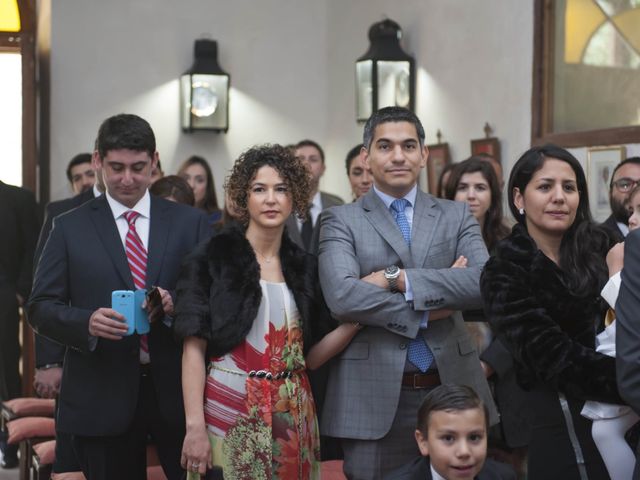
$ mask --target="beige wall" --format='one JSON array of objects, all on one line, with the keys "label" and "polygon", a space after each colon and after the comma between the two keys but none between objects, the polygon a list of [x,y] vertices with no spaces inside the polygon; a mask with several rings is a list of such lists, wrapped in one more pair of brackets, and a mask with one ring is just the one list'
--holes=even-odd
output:
[{"label": "beige wall", "polygon": [[[469,155],[469,139],[483,137],[482,125],[488,120],[502,143],[504,163],[511,164],[528,145],[530,136],[533,27],[533,3],[508,0],[281,0],[187,0],[179,2],[164,0],[63,0],[52,4],[51,185],[53,199],[69,195],[63,168],[74,153],[90,150],[100,122],[109,115],[127,111],[147,118],[155,130],[165,171],[173,173],[180,161],[192,154],[204,155],[213,166],[218,192],[229,167],[240,152],[255,143],[270,142],[291,143],[308,136],[324,145],[328,155],[328,168],[321,188],[349,198],[343,163],[347,150],[360,141],[362,127],[355,122],[354,61],[368,48],[367,31],[370,25],[386,16],[398,22],[404,30],[404,48],[415,56],[418,65],[417,112],[425,124],[428,142],[435,142],[435,130],[441,129],[456,161]],[[229,134],[185,134],[180,131],[178,115],[178,76],[191,65],[193,42],[202,32],[219,41],[219,62],[231,75],[232,89]]]}]

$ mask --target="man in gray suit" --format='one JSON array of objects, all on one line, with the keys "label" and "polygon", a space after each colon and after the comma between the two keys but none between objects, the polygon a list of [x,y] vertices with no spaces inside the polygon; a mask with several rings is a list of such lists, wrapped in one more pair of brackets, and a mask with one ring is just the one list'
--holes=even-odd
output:
[{"label": "man in gray suit", "polygon": [[[639,322],[640,316],[640,230],[636,230],[628,234],[624,243],[624,267],[621,273],[621,284],[615,310],[616,314],[616,353],[617,381],[621,396],[632,408],[636,413],[640,414],[640,348],[640,326]],[[637,460],[633,478],[635,480],[640,479],[640,467]],[[636,452],[637,459],[640,452]]]},{"label": "man in gray suit", "polygon": [[294,242],[307,251],[316,254],[318,249],[318,231],[319,224],[318,219],[321,212],[327,208],[344,204],[343,200],[337,196],[326,192],[319,191],[319,182],[326,169],[324,151],[316,141],[306,139],[299,142],[295,147],[295,154],[309,170],[311,178],[311,190],[309,202],[309,216],[304,222],[292,214],[288,219],[286,225],[290,237]]},{"label": "man in gray suit", "polygon": [[466,384],[473,387],[490,408],[492,424],[497,421],[497,415],[477,354],[464,326],[459,310],[481,307],[479,276],[488,256],[479,227],[465,203],[437,199],[419,190],[417,180],[429,153],[424,143],[424,130],[418,118],[411,111],[398,107],[386,107],[374,113],[364,126],[364,159],[374,178],[374,188],[354,203],[325,211],[322,216],[319,251],[320,282],[328,305],[339,322],[359,322],[363,327],[343,353],[334,359],[326,395],[321,430],[326,435],[341,438],[345,457],[344,470],[349,479],[376,479],[419,454],[413,437],[416,411],[429,390],[440,383]]}]

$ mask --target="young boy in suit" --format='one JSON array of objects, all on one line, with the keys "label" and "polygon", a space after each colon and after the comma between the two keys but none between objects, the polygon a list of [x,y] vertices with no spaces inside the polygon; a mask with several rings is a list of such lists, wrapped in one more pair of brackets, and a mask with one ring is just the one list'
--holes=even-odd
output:
[{"label": "young boy in suit", "polygon": [[422,456],[389,474],[387,480],[516,480],[515,472],[508,466],[486,458],[487,450],[488,410],[473,389],[467,386],[445,384],[435,388],[426,396],[418,412],[417,427],[415,431],[415,438]]}]

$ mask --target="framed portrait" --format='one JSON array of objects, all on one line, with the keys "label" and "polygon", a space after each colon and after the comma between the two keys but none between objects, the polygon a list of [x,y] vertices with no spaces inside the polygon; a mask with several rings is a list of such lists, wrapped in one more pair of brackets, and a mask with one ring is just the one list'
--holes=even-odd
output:
[{"label": "framed portrait", "polygon": [[494,158],[498,163],[501,163],[500,148],[500,144],[498,138],[494,137],[490,137],[481,139],[471,140],[471,155],[487,154]]},{"label": "framed portrait", "polygon": [[445,165],[449,164],[451,161],[448,143],[438,143],[440,144],[428,145],[429,155],[427,163],[427,180],[428,192],[433,195],[436,195],[438,180]]},{"label": "framed portrait", "polygon": [[614,169],[625,157],[626,151],[624,146],[609,146],[605,147],[593,147],[588,149],[587,156],[587,182],[590,206],[592,215],[597,222],[603,222],[610,215],[609,192],[609,188]]}]

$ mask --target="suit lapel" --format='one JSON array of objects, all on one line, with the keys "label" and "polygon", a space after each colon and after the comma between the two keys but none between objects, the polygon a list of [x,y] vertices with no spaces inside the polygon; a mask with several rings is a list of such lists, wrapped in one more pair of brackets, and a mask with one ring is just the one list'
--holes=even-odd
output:
[{"label": "suit lapel", "polygon": [[364,211],[365,218],[370,222],[373,227],[384,239],[398,255],[402,261],[403,267],[408,268],[413,265],[411,254],[409,248],[402,235],[399,228],[391,214],[386,207],[384,203],[372,189],[363,199],[362,204]]},{"label": "suit lapel", "polygon": [[441,213],[432,197],[419,190],[418,189],[414,211],[412,229],[412,244],[411,251],[415,266],[423,266],[437,227],[438,221]]},{"label": "suit lapel", "polygon": [[296,215],[292,213],[287,219],[285,224],[289,237],[293,242],[299,246],[304,249],[304,244],[297,223]]},{"label": "suit lapel", "polygon": [[159,276],[166,247],[168,235],[170,227],[170,221],[167,209],[167,205],[162,205],[160,201],[152,195],[151,197],[150,220],[147,259],[147,267],[146,284],[147,290],[156,284]]},{"label": "suit lapel", "polygon": [[112,212],[104,195],[91,202],[92,210],[91,218],[98,233],[98,235],[107,253],[110,257],[127,288],[133,290],[134,286],[133,280],[124,249]]}]

